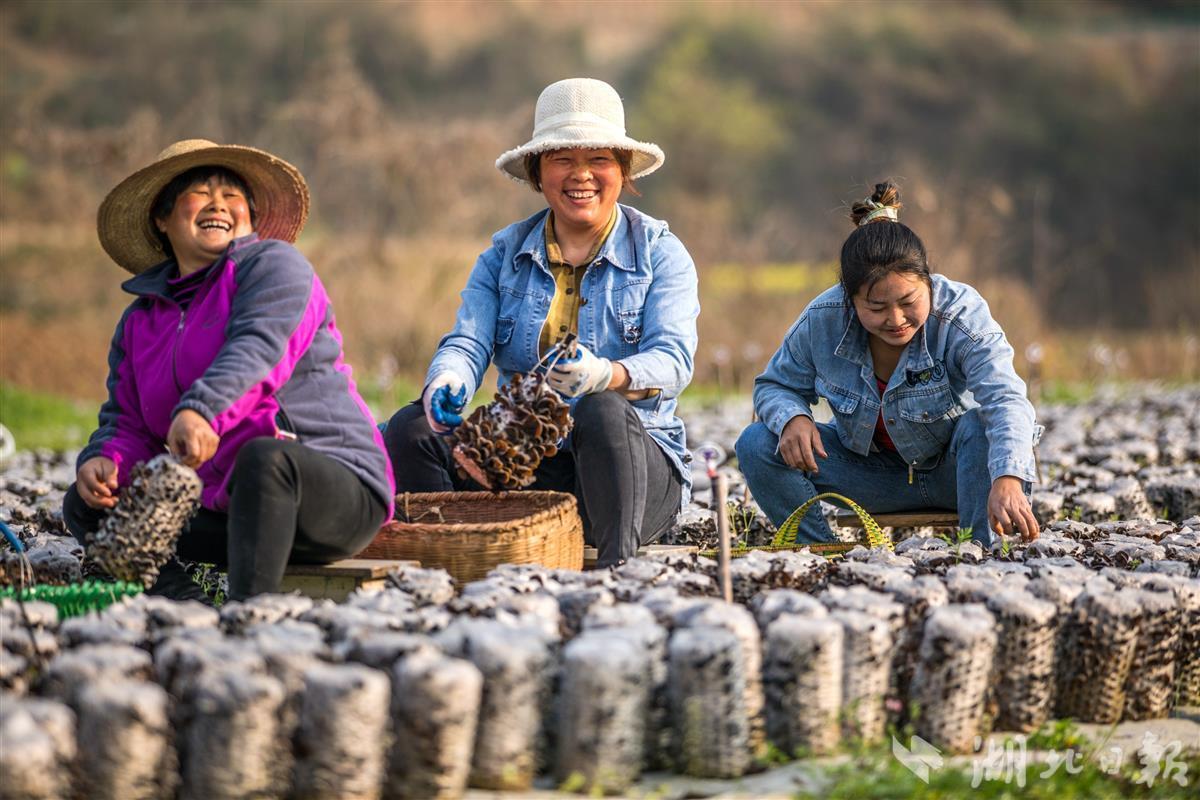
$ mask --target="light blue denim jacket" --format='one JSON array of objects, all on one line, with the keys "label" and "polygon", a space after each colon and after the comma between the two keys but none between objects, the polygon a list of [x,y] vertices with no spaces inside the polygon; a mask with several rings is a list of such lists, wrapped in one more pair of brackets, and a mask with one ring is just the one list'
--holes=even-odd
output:
[{"label": "light blue denim jacket", "polygon": [[823,396],[831,406],[840,440],[848,449],[863,455],[869,453],[882,402],[884,422],[900,456],[915,470],[936,466],[951,439],[956,418],[979,405],[989,445],[987,466],[991,480],[1008,474],[1033,483],[1037,480],[1034,463],[1035,417],[1024,383],[1013,367],[1013,350],[981,295],[968,285],[933,274],[931,314],[906,348],[880,400],[866,332],[839,284],[827,290],[811,302],[785,336],[784,341],[754,385],[754,406],[759,417],[777,437],[795,415],[812,416],[811,405]]},{"label": "light blue denim jacket", "polygon": [[[669,232],[667,224],[620,204],[618,218],[611,233],[582,279],[578,335],[580,342],[597,355],[621,362],[630,375],[630,390],[660,389],[657,395],[632,403],[649,435],[662,447],[683,479],[683,504],[690,499],[690,469],[683,466],[687,453],[684,425],[675,414],[677,397],[692,379],[699,307],[695,265],[682,243]],[[479,257],[464,290],[454,329],[442,339],[427,373],[426,385],[439,373],[448,369],[464,379],[469,397],[478,389],[488,364],[494,360],[503,385],[514,372],[528,372],[539,362],[539,337],[556,287],[546,257],[544,230],[546,209],[493,235],[492,246]]]}]

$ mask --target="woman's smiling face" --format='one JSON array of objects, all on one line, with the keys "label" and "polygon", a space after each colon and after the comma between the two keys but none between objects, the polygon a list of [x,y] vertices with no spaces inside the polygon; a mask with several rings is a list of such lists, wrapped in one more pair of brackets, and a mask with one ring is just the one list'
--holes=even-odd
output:
[{"label": "woman's smiling face", "polygon": [[920,276],[905,272],[891,272],[870,286],[864,284],[852,299],[860,322],[869,334],[894,347],[901,347],[907,345],[927,320],[930,314],[931,294],[929,286]]},{"label": "woman's smiling face", "polygon": [[611,149],[567,149],[542,153],[540,164],[541,190],[555,216],[556,223],[580,230],[600,230],[607,224],[623,186],[623,178],[620,166]]},{"label": "woman's smiling face", "polygon": [[220,256],[232,240],[253,232],[249,203],[243,191],[222,181],[218,176],[205,181],[197,181],[179,194],[168,217],[155,220],[157,227],[170,241],[181,275],[186,275],[210,264]]}]

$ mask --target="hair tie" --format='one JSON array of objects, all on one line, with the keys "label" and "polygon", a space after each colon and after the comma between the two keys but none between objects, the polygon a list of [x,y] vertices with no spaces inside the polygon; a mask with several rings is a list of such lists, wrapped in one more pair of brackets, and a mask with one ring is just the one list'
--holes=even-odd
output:
[{"label": "hair tie", "polygon": [[872,210],[864,216],[857,226],[860,227],[877,219],[882,218],[886,218],[891,221],[898,221],[898,213],[895,207],[885,205],[871,198],[866,198],[861,203]]},{"label": "hair tie", "polygon": [[885,218],[893,222],[898,221],[898,214],[895,208],[885,206],[874,209],[865,216],[857,225],[860,227],[873,221],[880,218]]}]

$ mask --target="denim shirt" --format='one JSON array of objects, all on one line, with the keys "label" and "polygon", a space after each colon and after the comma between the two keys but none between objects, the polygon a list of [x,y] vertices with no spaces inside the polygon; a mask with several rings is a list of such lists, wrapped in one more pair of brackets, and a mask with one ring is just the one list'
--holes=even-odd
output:
[{"label": "denim shirt", "polygon": [[862,456],[870,451],[881,404],[886,427],[901,457],[915,470],[935,467],[951,440],[956,419],[971,408],[979,405],[988,441],[988,469],[991,480],[1007,475],[1031,482],[1037,481],[1034,464],[1035,416],[1023,382],[1013,367],[1013,349],[978,291],[967,285],[933,274],[931,315],[906,347],[881,399],[875,380],[867,334],[840,285],[828,289],[811,302],[785,336],[784,341],[754,385],[754,406],[759,417],[777,437],[796,415],[812,416],[811,406],[821,396],[829,402],[841,443]]},{"label": "denim shirt", "polygon": [[[647,432],[665,452],[683,480],[682,503],[690,500],[690,470],[683,465],[687,454],[684,425],[675,414],[678,396],[692,379],[699,307],[696,270],[689,253],[664,223],[627,206],[619,205],[615,227],[582,279],[578,340],[596,355],[620,362],[629,374],[631,390],[660,389],[657,395],[631,402]],[[491,247],[479,256],[463,291],[454,329],[442,339],[426,375],[426,384],[445,369],[464,379],[469,397],[477,391],[489,363],[494,360],[503,386],[514,372],[528,372],[539,362],[538,339],[556,287],[546,256],[544,231],[547,209],[494,234]]]}]

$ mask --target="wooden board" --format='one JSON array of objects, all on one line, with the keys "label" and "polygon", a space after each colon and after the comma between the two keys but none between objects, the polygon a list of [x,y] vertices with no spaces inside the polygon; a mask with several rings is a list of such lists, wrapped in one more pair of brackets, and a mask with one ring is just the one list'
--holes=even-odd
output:
[{"label": "wooden board", "polygon": [[404,566],[419,566],[417,561],[399,560],[353,559],[346,559],[323,565],[290,564],[285,571],[285,575],[343,577],[368,579],[384,577],[388,571]]},{"label": "wooden board", "polygon": [[288,565],[279,590],[284,593],[295,592],[316,599],[328,598],[340,602],[356,590],[377,591],[384,588],[386,575],[391,570],[405,565],[419,566],[418,562],[403,560],[346,559],[325,565]]},{"label": "wooden board", "polygon": [[[699,548],[695,546],[681,545],[649,545],[638,548],[637,557],[643,557],[648,555],[668,553],[685,554],[698,552]],[[584,570],[595,569],[599,551],[594,547],[584,547]]]},{"label": "wooden board", "polygon": [[[931,510],[875,514],[871,515],[882,528],[903,527],[924,527],[925,526],[959,528],[959,518],[956,511],[940,509],[929,509]],[[837,514],[837,525],[843,527],[862,528],[862,522],[855,513],[849,512]]]}]

